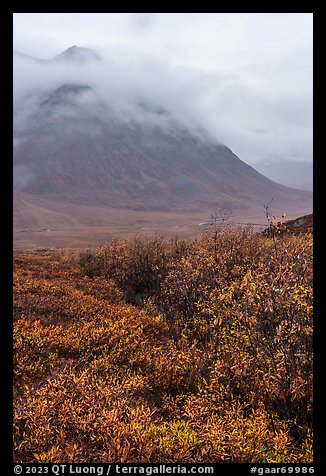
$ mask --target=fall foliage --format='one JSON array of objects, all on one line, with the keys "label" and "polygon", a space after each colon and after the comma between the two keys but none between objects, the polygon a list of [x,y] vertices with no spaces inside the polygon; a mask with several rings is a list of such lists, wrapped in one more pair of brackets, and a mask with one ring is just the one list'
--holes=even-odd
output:
[{"label": "fall foliage", "polygon": [[233,230],[225,226],[207,232],[192,241],[131,239],[110,241],[99,249],[80,252],[16,253],[14,263],[14,384],[14,449],[16,462],[296,462],[312,462],[312,236],[310,232],[273,238],[256,233],[247,228]]}]

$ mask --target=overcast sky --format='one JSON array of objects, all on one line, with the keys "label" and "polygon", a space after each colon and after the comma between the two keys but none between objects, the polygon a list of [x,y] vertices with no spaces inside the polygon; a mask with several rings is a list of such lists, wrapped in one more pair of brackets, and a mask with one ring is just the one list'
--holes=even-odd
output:
[{"label": "overcast sky", "polygon": [[112,76],[114,65],[127,76],[118,80],[129,88],[133,85],[147,91],[151,99],[156,98],[161,104],[180,116],[194,118],[247,163],[274,179],[290,185],[311,188],[312,166],[312,77],[313,13],[129,13],[14,13],[14,50],[44,59],[52,58],[73,45],[93,48],[112,68]]}]

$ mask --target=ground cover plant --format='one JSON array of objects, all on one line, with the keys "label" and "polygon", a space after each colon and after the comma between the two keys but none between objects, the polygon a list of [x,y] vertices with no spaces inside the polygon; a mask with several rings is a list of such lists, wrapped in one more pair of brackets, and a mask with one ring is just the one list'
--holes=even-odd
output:
[{"label": "ground cover plant", "polygon": [[14,457],[17,462],[312,462],[312,232],[278,235],[276,227],[269,236],[253,232],[250,228],[231,229],[227,226],[217,226],[192,241],[170,240],[121,239],[109,242],[97,250],[78,252],[18,253],[14,260]]}]

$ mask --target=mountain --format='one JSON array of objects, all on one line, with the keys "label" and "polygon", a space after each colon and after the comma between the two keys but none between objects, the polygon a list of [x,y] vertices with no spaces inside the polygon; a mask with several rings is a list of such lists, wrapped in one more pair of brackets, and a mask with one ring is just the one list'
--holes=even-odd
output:
[{"label": "mountain", "polygon": [[79,63],[85,64],[94,61],[101,61],[99,55],[91,49],[87,48],[78,47],[74,45],[63,52],[54,58],[53,61],[61,61]]},{"label": "mountain", "polygon": [[94,51],[88,48],[78,47],[74,45],[53,58],[47,59],[40,59],[13,49],[13,57],[18,57],[35,62],[42,63],[50,63],[63,62],[79,64],[84,64],[92,62],[100,62],[101,60],[100,56]]},{"label": "mountain", "polygon": [[[311,212],[312,206],[312,193],[289,188],[271,181],[238,158],[231,150],[201,129],[189,128],[176,119],[161,106],[141,99],[129,110],[121,110],[103,98],[97,90],[82,81],[73,81],[53,85],[33,94],[33,107],[21,105],[14,110],[14,223],[17,228],[42,225],[51,226],[63,223],[89,223],[96,209],[111,209],[160,212],[203,212],[208,213],[217,208],[232,210],[238,215],[256,216],[263,213],[264,205],[272,199],[275,212],[297,215]],[[50,61],[62,63],[92,63],[101,59],[91,50],[73,46]]]}]

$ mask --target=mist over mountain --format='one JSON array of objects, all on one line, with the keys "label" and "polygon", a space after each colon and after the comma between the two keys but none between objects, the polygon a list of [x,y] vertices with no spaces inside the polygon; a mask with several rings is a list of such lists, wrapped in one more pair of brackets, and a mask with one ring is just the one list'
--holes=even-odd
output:
[{"label": "mist over mountain", "polygon": [[311,163],[299,160],[292,159],[290,160],[283,160],[279,158],[273,158],[273,160],[266,160],[262,161],[256,165],[258,171],[267,176],[276,182],[281,183],[290,187],[295,187],[304,190],[313,190],[313,171]]},{"label": "mist over mountain", "polygon": [[[137,83],[133,74],[129,79],[112,63],[103,61],[97,53],[89,49],[73,46],[52,59],[40,60],[14,52],[14,202],[16,227],[40,224],[38,218],[41,208],[48,224],[60,222],[59,203],[84,207],[86,213],[87,207],[116,208],[130,210],[165,211],[211,211],[217,208],[231,209],[240,214],[262,213],[263,206],[273,198],[276,212],[286,211],[298,215],[310,212],[312,208],[312,193],[289,188],[273,182],[242,161],[225,145],[204,129],[198,121],[173,107],[167,93],[155,95],[156,87],[145,88],[151,82]],[[30,204],[29,212],[25,214],[26,204]],[[72,213],[65,207],[65,215]]]},{"label": "mist over mountain", "polygon": [[62,61],[78,63],[80,64],[89,63],[93,61],[101,61],[99,55],[94,51],[88,48],[84,48],[78,47],[74,45],[58,55],[52,61]]}]

